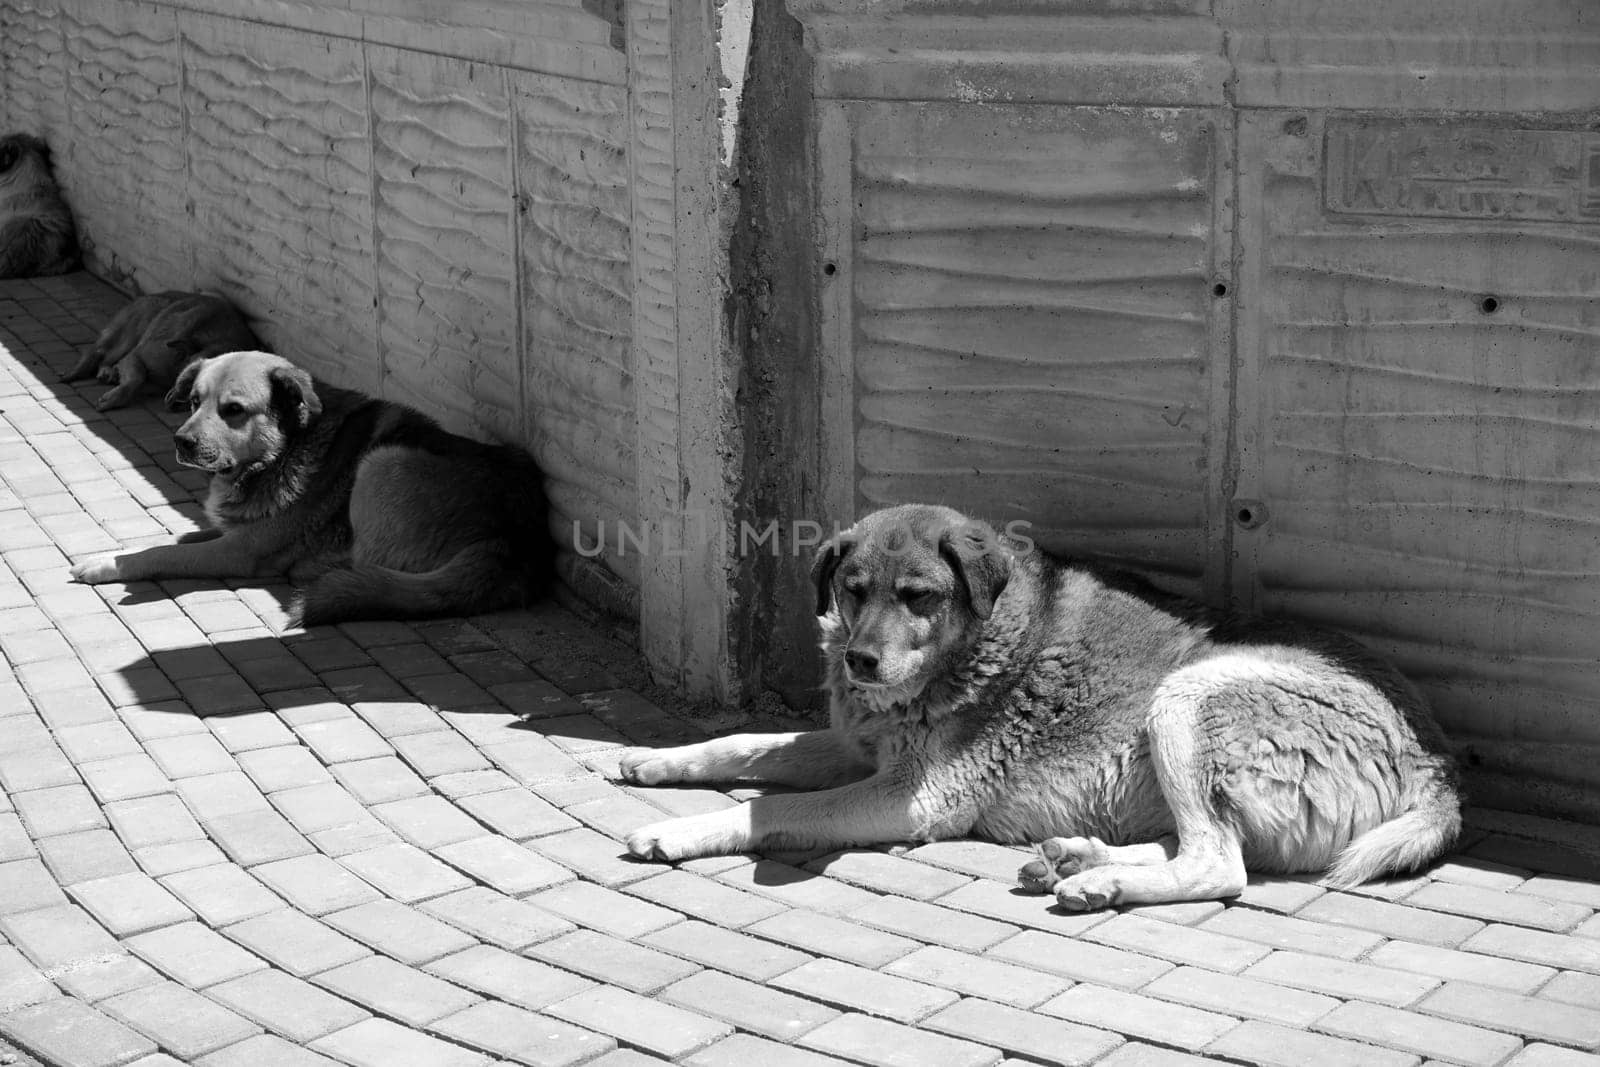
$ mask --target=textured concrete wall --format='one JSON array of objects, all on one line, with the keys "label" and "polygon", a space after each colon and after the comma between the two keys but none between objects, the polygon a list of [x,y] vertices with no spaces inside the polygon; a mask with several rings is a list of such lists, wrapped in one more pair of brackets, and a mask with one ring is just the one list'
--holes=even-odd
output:
[{"label": "textured concrete wall", "polygon": [[1600,582],[1596,569],[1596,292],[1600,290],[1600,30],[1583,0],[1532,3],[1248,0],[791,0],[813,59],[820,259],[836,271],[823,285],[818,353],[821,497],[840,521],[883,503],[933,499],[1032,527],[1050,548],[1146,565],[1162,584],[1214,600],[1335,623],[1394,656],[1425,686],[1469,761],[1480,801],[1600,819]]}]

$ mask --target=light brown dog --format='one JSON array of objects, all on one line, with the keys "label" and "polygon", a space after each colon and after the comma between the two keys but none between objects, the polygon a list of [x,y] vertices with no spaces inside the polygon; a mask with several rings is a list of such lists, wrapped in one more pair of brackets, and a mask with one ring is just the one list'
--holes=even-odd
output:
[{"label": "light brown dog", "polygon": [[622,779],[648,785],[749,780],[822,791],[764,796],[736,808],[653,824],[629,836],[635,856],[669,861],[764,848],[830,848],[975,836],[1001,842],[1039,844],[1041,856],[1019,873],[1024,887],[1053,893],[1066,909],[1214,898],[1240,893],[1247,872],[1325,872],[1329,883],[1345,886],[1429,863],[1452,843],[1461,825],[1455,768],[1421,696],[1391,668],[1348,639],[1282,622],[1228,618],[1161,594],[1141,582],[1060,560],[946,508],[909,506],[871,514],[824,549],[814,565],[830,713],[830,728],[809,733],[736,736],[682,748],[626,750],[620,764]]},{"label": "light brown dog", "polygon": [[80,263],[73,218],[51,173],[49,146],[40,138],[26,134],[11,134],[0,138],[0,279],[58,275],[75,269]]},{"label": "light brown dog", "polygon": [[447,432],[415,409],[319,383],[285,359],[262,352],[233,352],[192,364],[182,372],[168,400],[193,412],[175,434],[178,461],[212,475],[205,511],[214,528],[163,546],[97,556],[72,567],[73,578],[89,583],[165,578],[243,578],[285,573],[303,587],[295,614],[307,625],[354,619],[478,613],[519,605],[543,591],[553,557],[540,471],[530,456],[515,447],[480,443]]},{"label": "light brown dog", "polygon": [[181,370],[192,362],[227,352],[257,350],[261,343],[235,307],[224,298],[211,294],[168,291],[139,297],[123,307],[84,354],[79,363],[62,378],[66,382],[94,376],[114,385],[96,401],[97,410],[110,410],[132,401],[147,382],[164,390],[173,384]]}]

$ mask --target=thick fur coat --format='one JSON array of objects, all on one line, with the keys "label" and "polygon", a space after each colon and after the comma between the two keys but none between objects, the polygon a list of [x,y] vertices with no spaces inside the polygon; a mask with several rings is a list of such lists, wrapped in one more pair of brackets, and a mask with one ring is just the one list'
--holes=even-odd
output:
[{"label": "thick fur coat", "polygon": [[73,219],[51,172],[49,146],[40,138],[26,134],[11,134],[0,138],[0,279],[21,278],[57,275],[76,269],[80,260]]},{"label": "thick fur coat", "polygon": [[147,384],[165,390],[172,385],[183,368],[196,361],[228,352],[258,350],[261,343],[240,313],[227,299],[213,294],[169,291],[141,296],[129,302],[110,321],[74,368],[62,377],[65,382],[93,377],[112,385],[95,403],[98,410],[111,410],[132,401]]}]

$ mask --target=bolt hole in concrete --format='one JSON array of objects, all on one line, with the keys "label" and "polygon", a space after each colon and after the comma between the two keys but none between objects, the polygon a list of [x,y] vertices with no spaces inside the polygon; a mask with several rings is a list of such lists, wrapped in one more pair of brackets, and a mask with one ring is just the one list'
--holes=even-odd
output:
[{"label": "bolt hole in concrete", "polygon": [[1227,284],[1223,282],[1217,282],[1212,289],[1214,297],[1224,297],[1229,293],[1229,288]]},{"label": "bolt hole in concrete", "polygon": [[1262,502],[1255,500],[1248,500],[1235,502],[1234,517],[1240,526],[1247,529],[1251,529],[1261,526],[1267,519],[1267,509]]},{"label": "bolt hole in concrete", "polygon": [[1496,296],[1489,295],[1481,298],[1479,305],[1481,312],[1485,314],[1493,314],[1497,312],[1501,304]]},{"label": "bolt hole in concrete", "polygon": [[823,265],[823,272],[825,275],[830,277],[835,275],[837,271],[837,267],[835,263],[830,262]]}]

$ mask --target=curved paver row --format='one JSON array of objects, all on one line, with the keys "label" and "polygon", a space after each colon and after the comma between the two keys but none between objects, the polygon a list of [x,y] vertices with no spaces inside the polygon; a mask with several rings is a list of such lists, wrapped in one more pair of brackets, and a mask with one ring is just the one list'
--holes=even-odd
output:
[{"label": "curved paver row", "polygon": [[[1298,879],[1256,882],[1236,905],[1186,904],[1068,917],[1010,887],[1022,851],[969,841],[898,850],[707,859],[668,868],[625,859],[618,841],[646,821],[733,805],[744,793],[621,787],[605,778],[620,743],[678,743],[701,735],[622,684],[638,672],[559,609],[421,624],[373,623],[285,633],[280,589],[224,588],[213,582],[86,588],[65,582],[69,558],[194,528],[197,479],[168,460],[169,421],[149,407],[100,416],[55,377],[115,304],[107,289],[79,276],[0,287],[0,631],[0,936],[0,1033],[49,1062],[75,1066],[130,1063],[424,1065],[628,1063],[993,1065],[1007,1058],[1066,1063],[1177,1064],[1208,1056],[1263,1063],[1556,1065],[1599,1062],[1600,1036],[1600,833],[1482,812],[1468,852],[1424,876],[1337,894]],[[1567,842],[1529,841],[1534,828]]]}]

